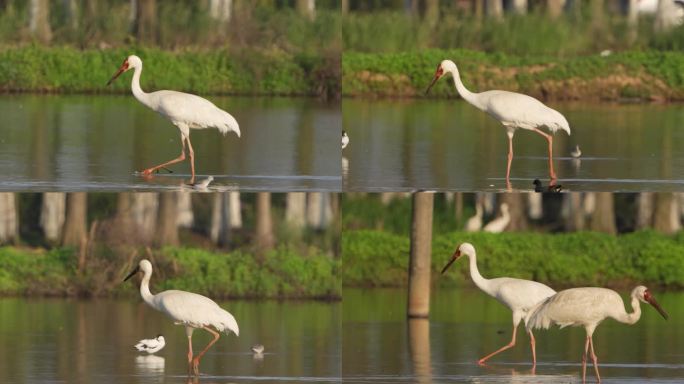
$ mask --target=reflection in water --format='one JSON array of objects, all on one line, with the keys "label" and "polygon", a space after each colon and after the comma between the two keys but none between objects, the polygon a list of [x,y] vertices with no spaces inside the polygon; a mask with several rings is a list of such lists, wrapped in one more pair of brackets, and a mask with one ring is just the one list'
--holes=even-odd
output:
[{"label": "reflection in water", "polygon": [[[344,99],[342,104],[343,124],[355,143],[344,150],[350,165],[346,183],[350,190],[413,190],[417,189],[498,191],[505,189],[506,161],[508,141],[499,123],[462,101],[446,100],[372,100]],[[572,136],[558,135],[554,141],[555,165],[559,180],[565,190],[591,190],[600,191],[631,190],[635,191],[650,190],[665,191],[684,190],[684,132],[681,128],[684,106],[679,104],[659,105],[650,104],[634,105],[599,104],[595,105],[562,103],[550,106],[565,114],[572,128]],[[511,173],[512,188],[530,191],[532,181],[536,178],[547,180],[548,170],[546,143],[534,134],[516,135]],[[579,168],[570,153],[577,143],[585,153]]]},{"label": "reflection in water", "polygon": [[[80,190],[97,189],[116,190],[177,188],[180,183],[189,181],[190,166],[187,161],[170,167],[173,173],[161,173],[149,178],[137,177],[134,172],[177,156],[181,145],[178,130],[166,120],[138,103],[129,96],[96,96],[0,95],[0,114],[3,120],[3,134],[0,140],[0,189],[5,190]],[[220,107],[234,111],[242,129],[242,138],[236,139],[234,135],[224,137],[215,130],[200,130],[192,132],[192,144],[197,155],[195,160],[198,179],[212,175],[216,178],[211,186],[260,190],[271,189],[341,189],[339,133],[341,129],[339,104],[303,98],[260,98],[216,97],[211,99]]]},{"label": "reflection in water", "polygon": [[432,382],[430,343],[430,326],[429,319],[425,318],[412,318],[408,320],[408,335],[409,347],[413,368],[413,372],[417,382],[422,384]]},{"label": "reflection in water", "polygon": [[135,357],[136,369],[142,373],[155,374],[163,374],[165,365],[165,358],[160,356],[152,355],[140,355]]}]

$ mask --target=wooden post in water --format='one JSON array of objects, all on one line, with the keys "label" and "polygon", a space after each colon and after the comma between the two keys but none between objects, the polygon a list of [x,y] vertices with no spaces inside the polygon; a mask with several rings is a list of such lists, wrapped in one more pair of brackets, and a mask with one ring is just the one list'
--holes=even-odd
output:
[{"label": "wooden post in water", "polygon": [[429,315],[430,283],[431,275],[431,250],[432,230],[433,208],[434,194],[427,192],[418,192],[413,194],[412,199],[412,212],[411,245],[409,271],[409,286],[407,316],[410,318],[427,318]]}]

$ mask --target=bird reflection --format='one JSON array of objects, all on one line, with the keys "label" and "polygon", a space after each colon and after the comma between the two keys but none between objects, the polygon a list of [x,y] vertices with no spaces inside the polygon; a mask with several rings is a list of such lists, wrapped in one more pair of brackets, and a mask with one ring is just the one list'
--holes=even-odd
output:
[{"label": "bird reflection", "polygon": [[410,354],[413,368],[413,372],[417,383],[426,384],[432,382],[431,362],[430,345],[429,320],[424,318],[418,319],[409,319],[408,324],[408,336]]},{"label": "bird reflection", "polygon": [[144,356],[137,356],[135,360],[136,368],[142,372],[147,373],[164,373],[165,367],[165,361],[164,357],[153,355],[146,355]]},{"label": "bird reflection", "polygon": [[344,156],[342,156],[342,160],[341,164],[342,168],[342,174],[343,178],[347,178],[348,177],[349,165],[349,160]]}]

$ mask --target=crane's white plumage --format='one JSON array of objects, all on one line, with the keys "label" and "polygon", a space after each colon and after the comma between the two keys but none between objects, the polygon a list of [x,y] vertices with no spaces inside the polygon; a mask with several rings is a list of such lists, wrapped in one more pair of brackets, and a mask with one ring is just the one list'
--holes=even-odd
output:
[{"label": "crane's white plumage", "polygon": [[[512,341],[507,345],[479,360],[480,365],[498,353],[510,348],[515,345],[517,327],[521,320],[526,319],[529,311],[538,303],[555,294],[554,290],[544,284],[533,281],[506,277],[490,279],[486,279],[479,273],[475,248],[471,243],[462,243],[457,249],[449,261],[442,270],[443,275],[451,264],[463,255],[469,257],[469,266],[471,278],[477,287],[487,294],[500,302],[512,311],[513,329]],[[533,354],[533,364],[536,364],[536,357],[534,337],[531,331],[528,331],[531,339],[531,346]]]},{"label": "crane's white plumage", "polygon": [[165,344],[165,340],[162,335],[158,335],[155,339],[142,339],[134,346],[138,351],[143,352],[147,352],[148,354],[152,354],[157,352],[164,348]]},{"label": "crane's white plumage", "polygon": [[[239,327],[234,317],[212,300],[204,296],[189,292],[177,290],[167,290],[154,295],[150,293],[149,283],[152,272],[152,264],[147,260],[141,260],[137,268],[130,273],[124,280],[125,281],[138,272],[143,272],[143,278],[140,287],[140,293],[144,301],[153,308],[167,315],[177,324],[184,325],[189,341],[189,369],[198,374],[199,361],[206,351],[218,340],[219,336],[215,331],[228,333],[232,332],[239,336]],[[191,340],[193,329],[202,328],[213,334],[214,338],[204,350],[193,359],[192,355]]]},{"label": "crane's white plumage", "polygon": [[194,183],[195,174],[194,163],[194,153],[190,140],[190,129],[201,129],[215,127],[224,135],[232,131],[239,137],[241,133],[237,122],[235,118],[209,101],[196,95],[168,90],[163,90],[147,93],[141,89],[140,80],[143,65],[141,59],[133,54],[125,59],[120,68],[109,81],[108,85],[119,76],[130,69],[134,69],[131,85],[132,92],[135,98],[143,104],[170,120],[181,132],[182,151],[180,156],[175,159],[154,167],[142,171],[142,175],[149,175],[158,169],[185,160],[186,141],[190,157],[192,177],[190,184]]},{"label": "crane's white plumage", "polygon": [[503,232],[510,222],[509,208],[507,203],[502,203],[500,206],[500,210],[501,216],[500,216],[489,222],[484,226],[483,231],[491,233],[498,233]]},{"label": "crane's white plumage", "polygon": [[425,93],[443,76],[448,73],[452,75],[457,92],[467,102],[498,120],[506,128],[509,141],[509,148],[506,180],[509,180],[511,163],[513,155],[512,140],[517,128],[535,131],[547,139],[549,146],[549,163],[550,177],[556,180],[552,159],[552,135],[547,134],[539,129],[544,128],[548,129],[552,134],[560,130],[571,133],[569,124],[563,115],[553,109],[548,107],[538,100],[530,96],[518,93],[500,90],[494,90],[477,93],[470,92],[463,84],[456,64],[450,60],[443,60],[437,68],[432,82]]},{"label": "crane's white plumage", "polygon": [[594,352],[592,336],[597,326],[607,318],[612,318],[622,323],[633,324],[637,322],[641,316],[640,302],[651,304],[667,320],[667,315],[646,287],[638,286],[631,291],[631,299],[632,313],[627,313],[622,299],[618,293],[609,289],[593,287],[574,288],[561,291],[539,303],[529,311],[526,326],[528,330],[543,328],[547,329],[554,324],[558,325],[562,328],[569,326],[583,326],[587,332],[583,360],[583,382],[586,377],[586,358],[589,348],[591,348],[591,355],[597,378],[600,382],[597,359]]}]

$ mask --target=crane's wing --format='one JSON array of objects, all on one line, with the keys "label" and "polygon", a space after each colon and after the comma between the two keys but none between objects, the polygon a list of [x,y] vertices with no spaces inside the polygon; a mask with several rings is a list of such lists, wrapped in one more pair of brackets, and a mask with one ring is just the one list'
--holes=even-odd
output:
[{"label": "crane's wing", "polygon": [[198,328],[206,326],[210,326],[221,332],[226,332],[231,331],[239,336],[239,327],[233,315],[223,309],[216,303],[212,300],[204,296],[194,293],[176,290],[168,290],[155,295],[154,302],[157,309],[165,313],[176,322]]},{"label": "crane's wing", "polygon": [[150,94],[155,101],[156,106],[155,110],[175,123],[182,123],[191,128],[206,128],[215,127],[223,134],[233,131],[240,137],[239,124],[233,116],[216,106],[210,101],[196,95],[174,91],[163,90],[151,93]]},{"label": "crane's wing", "polygon": [[566,290],[559,292],[540,303],[531,310],[528,316],[528,329],[537,328],[542,328],[547,329],[553,324],[557,324],[562,328],[568,326],[572,326],[599,322],[605,318],[609,312],[608,309],[616,305],[623,306],[622,300],[618,294],[612,290],[601,288],[588,287],[586,288],[575,288]]},{"label": "crane's wing", "polygon": [[513,310],[517,309],[526,312],[540,302],[556,293],[553,289],[541,283],[529,280],[513,278],[497,278],[489,281],[499,285],[498,292],[496,298]]},{"label": "crane's wing", "polygon": [[480,97],[486,101],[485,111],[501,122],[505,125],[529,129],[547,127],[551,132],[555,132],[560,129],[565,131],[569,134],[571,134],[569,124],[564,116],[557,111],[547,106],[540,101],[530,96],[518,93],[506,91],[495,90],[479,93]]}]

